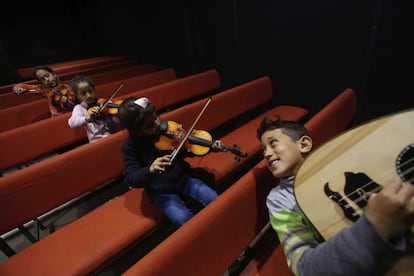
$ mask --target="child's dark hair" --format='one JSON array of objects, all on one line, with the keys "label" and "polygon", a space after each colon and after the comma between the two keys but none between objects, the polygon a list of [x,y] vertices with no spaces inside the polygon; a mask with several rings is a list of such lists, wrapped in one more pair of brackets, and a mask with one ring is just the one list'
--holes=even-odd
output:
[{"label": "child's dark hair", "polygon": [[295,141],[299,140],[302,136],[310,136],[308,130],[301,123],[294,121],[284,120],[277,115],[275,121],[268,118],[263,118],[257,130],[257,137],[260,141],[262,136],[266,131],[277,129],[281,129],[282,132],[290,137]]},{"label": "child's dark hair", "polygon": [[40,81],[38,78],[37,73],[37,71],[42,70],[44,70],[52,74],[56,74],[53,69],[48,66],[42,65],[38,66],[37,65],[34,69],[33,74],[34,79],[36,79]]},{"label": "child's dark hair", "polygon": [[93,81],[88,77],[84,75],[75,75],[71,80],[70,85],[73,91],[77,94],[78,90],[78,87],[79,83],[83,82],[87,82],[93,89],[95,89],[95,85]]},{"label": "child's dark hair", "polygon": [[118,116],[123,126],[128,130],[130,134],[133,134],[140,129],[144,115],[151,114],[156,111],[154,104],[150,102],[147,98],[130,97],[122,101],[118,111]]}]

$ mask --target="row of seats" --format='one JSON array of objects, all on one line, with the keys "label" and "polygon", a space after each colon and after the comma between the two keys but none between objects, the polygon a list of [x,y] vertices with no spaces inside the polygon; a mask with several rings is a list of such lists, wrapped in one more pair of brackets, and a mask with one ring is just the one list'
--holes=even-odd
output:
[{"label": "row of seats", "polygon": [[[65,67],[71,66],[72,70],[75,74],[81,70],[82,66],[94,63],[95,67],[97,62],[101,62],[101,65],[114,64],[119,63],[117,62],[128,60],[121,56],[114,57],[112,56],[102,56],[100,57],[94,57],[75,60],[45,64],[47,66],[54,69],[59,75],[65,73],[61,69]],[[33,73],[36,66],[31,66],[27,67],[23,67],[16,70],[16,74],[20,79],[18,83],[22,82],[27,83],[37,83],[34,79]],[[7,89],[16,83],[8,83],[0,86],[0,95],[9,92]]]},{"label": "row of seats", "polygon": [[[86,61],[81,63],[83,64],[74,65],[70,68],[67,67],[62,70],[53,66],[51,67],[58,69],[58,74],[59,78],[63,81],[67,81],[71,79],[75,74],[84,74],[88,75],[100,73],[105,72],[109,70],[113,70],[133,66],[139,64],[136,60],[130,59],[126,59],[122,58],[118,58],[96,64],[91,64]],[[11,89],[15,83],[12,83],[0,86],[0,95],[11,91]],[[29,80],[24,80],[18,83],[35,84],[39,82],[34,79],[32,70],[32,75]]]},{"label": "row of seats", "polygon": [[[109,97],[118,85],[122,82],[124,82],[123,88],[119,91],[118,95],[122,95],[125,94],[154,85],[164,83],[176,79],[175,71],[171,68],[144,74],[138,74],[132,77],[127,78],[116,72],[118,79],[110,82],[109,81],[102,84],[94,85],[98,96],[103,98]],[[42,98],[30,102],[12,106],[11,107],[0,110],[0,119],[6,122],[0,127],[0,132],[2,132],[23,126],[46,119],[51,117],[46,98],[40,97]],[[16,97],[24,97],[27,95],[13,95]]]},{"label": "row of seats", "polygon": [[[152,73],[157,71],[155,64],[137,64],[139,65],[125,66],[105,71],[100,73],[90,74],[84,74],[94,80],[95,85],[99,85],[123,79],[135,77],[141,75]],[[31,94],[17,95],[11,92],[13,84],[12,86],[7,88],[8,93],[0,94],[0,109],[7,108],[22,104],[29,103],[37,100],[41,100],[45,101],[45,98],[38,94]],[[63,81],[65,83],[69,85],[70,79]]]},{"label": "row of seats", "polygon": [[[245,249],[248,244],[253,240],[268,223],[268,213],[265,204],[267,195],[277,183],[265,165],[263,160],[225,191],[213,202],[202,210],[191,220],[176,231],[125,272],[123,275],[140,275],[144,276],[157,275],[222,275]],[[356,100],[354,92],[350,89],[346,89],[315,115],[305,124],[313,137],[316,147],[327,141],[340,133],[350,125],[355,115],[356,109]],[[292,275],[286,264],[283,252],[277,239],[273,239],[272,250],[268,252],[259,252],[247,267],[239,273],[242,275]],[[276,237],[274,231],[272,236]]]},{"label": "row of seats", "polygon": [[[152,73],[157,71],[156,65],[152,64],[134,64],[132,65],[124,66],[117,68],[109,69],[102,72],[95,73],[91,74],[84,74],[91,78],[94,82],[96,86],[124,79],[132,78],[141,75]],[[8,93],[0,94],[0,109],[7,108],[22,104],[27,103],[38,100],[45,100],[44,97],[36,93],[32,94],[17,95],[11,92],[13,88],[9,88]],[[62,81],[63,83],[70,84],[70,79]],[[76,72],[80,74],[84,73]],[[72,75],[72,77],[76,74]]]},{"label": "row of seats", "polygon": [[[77,72],[81,71],[85,68],[90,68],[95,66],[111,64],[115,62],[127,60],[122,56],[99,56],[101,57],[84,58],[82,59],[72,60],[64,62],[59,62],[45,65],[51,68],[59,75],[64,73],[73,72]],[[21,80],[29,80],[33,79],[33,72],[35,67],[25,67],[17,69],[17,73]]]},{"label": "row of seats", "polygon": [[[86,131],[83,129],[72,129],[68,127],[67,121],[70,116],[70,113],[56,117],[45,119],[35,123],[6,131],[0,133],[0,150],[5,154],[10,155],[10,158],[0,160],[0,172],[9,169],[51,153],[57,150],[80,142],[86,140]],[[175,79],[175,74],[173,69],[167,69],[152,73],[137,77],[131,80],[124,80],[125,85],[121,91],[129,92],[114,99],[122,99],[132,96],[146,96],[156,103],[160,110],[166,109],[183,102],[217,91],[221,86],[221,81],[217,70],[212,69],[199,73],[185,77]],[[100,88],[110,94],[120,81],[104,85]],[[50,139],[50,133],[54,133],[53,139]]]},{"label": "row of seats", "polygon": [[[139,242],[166,222],[165,216],[151,203],[142,189],[132,189],[87,214],[16,254],[0,265],[0,274],[17,275],[28,273],[32,275],[86,275],[98,270],[132,245]],[[87,144],[0,178],[0,208],[7,208],[10,212],[0,213],[1,222],[0,233],[5,233],[57,207],[122,175],[123,164],[120,147],[126,137],[125,131],[121,131],[92,144]],[[273,96],[271,80],[267,77],[263,77],[213,95],[212,100],[204,115],[197,125],[197,128],[210,131],[243,116],[260,107],[266,106],[262,114],[278,114],[287,119],[302,120],[309,114],[306,109],[293,106],[269,106]],[[201,169],[214,176],[217,188],[227,175],[239,171],[242,166],[259,154],[259,149],[250,134],[253,124],[246,128],[242,127],[251,123],[249,119],[220,138],[225,143],[238,143],[248,152],[248,156],[240,162],[234,160],[229,153],[212,154],[202,157],[188,160],[194,169]],[[188,126],[195,117],[207,99],[204,98],[192,103],[161,114],[161,120],[174,120]],[[235,104],[234,98],[240,100],[240,104]]]}]

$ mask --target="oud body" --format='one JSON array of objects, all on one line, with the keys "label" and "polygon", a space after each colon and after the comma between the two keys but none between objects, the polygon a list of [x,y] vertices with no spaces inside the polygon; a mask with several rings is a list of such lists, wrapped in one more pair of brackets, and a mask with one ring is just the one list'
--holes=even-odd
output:
[{"label": "oud body", "polygon": [[[300,168],[295,178],[294,187],[294,193],[299,207],[325,240],[344,228],[350,226],[360,217],[363,212],[370,194],[377,192],[393,178],[399,177],[407,184],[413,184],[414,173],[409,170],[414,170],[414,109],[381,117],[345,132],[320,147],[308,156]],[[389,271],[389,275],[414,275],[414,255],[410,253],[405,257],[400,259],[398,263]],[[411,235],[413,236],[414,231],[412,226]]]}]

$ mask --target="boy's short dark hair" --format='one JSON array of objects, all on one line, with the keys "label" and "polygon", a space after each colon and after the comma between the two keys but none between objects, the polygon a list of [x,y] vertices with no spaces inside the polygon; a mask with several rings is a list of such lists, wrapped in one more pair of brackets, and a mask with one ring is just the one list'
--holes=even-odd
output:
[{"label": "boy's short dark hair", "polygon": [[295,141],[299,140],[302,136],[310,136],[308,131],[303,124],[295,121],[283,120],[280,116],[276,116],[276,120],[272,120],[268,118],[263,118],[257,130],[257,137],[260,141],[263,134],[267,131],[277,129],[281,129],[282,132],[290,137]]}]

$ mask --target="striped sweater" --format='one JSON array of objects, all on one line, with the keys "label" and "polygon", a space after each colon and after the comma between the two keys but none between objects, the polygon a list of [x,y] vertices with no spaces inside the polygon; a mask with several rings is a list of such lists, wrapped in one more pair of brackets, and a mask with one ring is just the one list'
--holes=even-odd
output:
[{"label": "striped sweater", "polygon": [[306,219],[300,210],[295,200],[293,189],[293,176],[282,180],[269,194],[266,202],[269,212],[271,225],[276,232],[284,250],[288,265],[295,275],[309,275],[313,276],[334,275],[380,275],[387,269],[383,266],[399,257],[406,248],[406,244],[402,242],[397,245],[392,245],[382,239],[372,224],[363,216],[351,227],[343,230],[324,242]]}]

